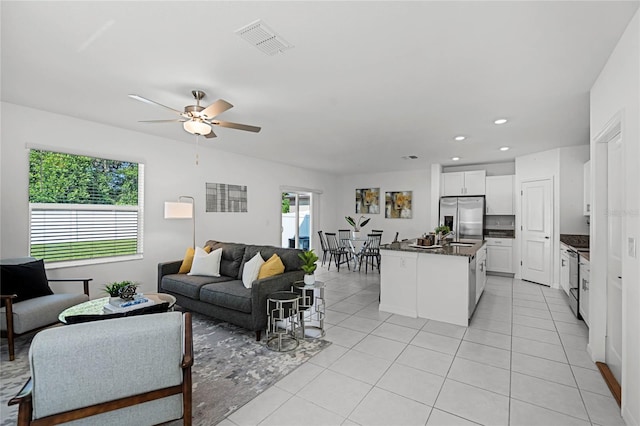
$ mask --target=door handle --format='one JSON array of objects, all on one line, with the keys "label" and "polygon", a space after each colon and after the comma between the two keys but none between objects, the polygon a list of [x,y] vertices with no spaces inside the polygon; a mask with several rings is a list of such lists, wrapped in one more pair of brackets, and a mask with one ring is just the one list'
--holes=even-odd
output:
[{"label": "door handle", "polygon": [[550,237],[549,236],[545,236],[545,239],[550,239]]},{"label": "door handle", "polygon": [[618,279],[622,279],[622,277],[620,276],[618,276]]},{"label": "door handle", "polygon": [[561,263],[562,261],[561,266],[564,266],[562,267],[566,266],[565,259],[563,259],[562,258]]}]

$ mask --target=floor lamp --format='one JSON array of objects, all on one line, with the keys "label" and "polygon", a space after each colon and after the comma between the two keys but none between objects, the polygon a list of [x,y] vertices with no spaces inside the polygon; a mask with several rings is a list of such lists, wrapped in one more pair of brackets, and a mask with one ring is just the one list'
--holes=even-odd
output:
[{"label": "floor lamp", "polygon": [[[193,247],[195,250],[195,199],[190,196],[178,196],[178,202],[164,202],[164,219],[192,219],[193,227]],[[184,202],[181,200],[189,200],[192,202]]]}]

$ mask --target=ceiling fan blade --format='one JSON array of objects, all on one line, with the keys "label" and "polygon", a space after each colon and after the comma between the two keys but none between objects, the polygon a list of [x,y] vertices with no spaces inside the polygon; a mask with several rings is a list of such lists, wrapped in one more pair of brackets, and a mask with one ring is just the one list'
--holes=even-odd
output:
[{"label": "ceiling fan blade", "polygon": [[155,123],[159,123],[178,122],[184,122],[188,120],[182,119],[165,119],[163,120],[139,120],[138,122]]},{"label": "ceiling fan blade", "polygon": [[217,125],[223,127],[230,128],[247,131],[254,132],[258,133],[261,129],[260,127],[248,125],[237,123],[225,121],[220,121],[216,120],[211,122],[212,124]]},{"label": "ceiling fan blade", "polygon": [[205,138],[214,138],[218,136],[212,131],[206,135],[205,134]]},{"label": "ceiling fan blade", "polygon": [[133,99],[146,103],[164,108],[169,110],[179,115],[183,115],[183,112],[172,108],[161,104],[143,97],[135,94],[129,94],[128,96]]},{"label": "ceiling fan blade", "polygon": [[200,112],[201,115],[205,115],[208,119],[210,119],[229,109],[233,107],[233,105],[221,99],[220,99],[215,102]]}]

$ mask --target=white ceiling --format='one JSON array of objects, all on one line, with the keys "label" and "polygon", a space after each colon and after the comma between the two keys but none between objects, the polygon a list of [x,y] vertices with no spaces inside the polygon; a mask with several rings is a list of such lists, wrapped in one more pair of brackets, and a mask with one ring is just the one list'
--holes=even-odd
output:
[{"label": "white ceiling", "polygon": [[[217,137],[204,143],[228,151],[340,174],[420,169],[437,162],[447,165],[510,161],[516,156],[558,147],[589,143],[589,90],[639,4],[635,1],[583,1],[551,2],[490,1],[402,2],[398,1],[312,2],[184,2],[2,1],[1,97],[5,101],[194,144],[194,136],[183,131],[180,123],[146,124],[137,120],[176,118],[170,112],[126,97],[132,92],[179,110],[192,102],[191,89],[206,91],[205,106],[221,97],[236,106],[218,118],[263,127],[258,134],[216,127]],[[267,56],[236,35],[234,31],[260,18],[296,47],[276,56]],[[492,122],[500,116],[511,120],[501,127]],[[467,141],[455,142],[453,136],[466,135]],[[417,155],[419,160],[401,160],[405,155]],[[458,164],[449,160],[452,155],[462,157]],[[508,152],[498,151],[500,146],[511,146]]]}]

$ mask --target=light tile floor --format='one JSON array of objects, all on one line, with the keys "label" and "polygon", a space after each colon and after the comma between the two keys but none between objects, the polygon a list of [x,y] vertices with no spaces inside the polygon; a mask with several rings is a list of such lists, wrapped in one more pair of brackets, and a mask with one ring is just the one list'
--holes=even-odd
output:
[{"label": "light tile floor", "polygon": [[468,328],[421,319],[403,317],[378,311],[379,274],[351,272],[342,267],[340,272],[318,268],[317,279],[325,282],[327,304],[326,339],[334,343],[219,424],[223,426],[264,425],[528,425],[624,425],[616,403],[586,351],[587,327],[572,315],[561,291],[509,278],[489,276],[487,286]]}]

